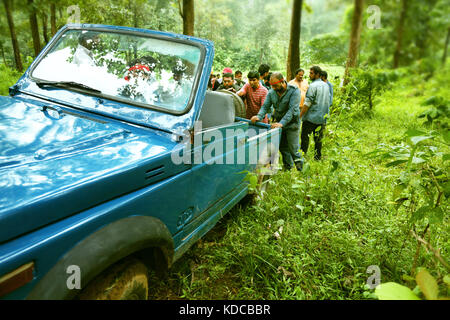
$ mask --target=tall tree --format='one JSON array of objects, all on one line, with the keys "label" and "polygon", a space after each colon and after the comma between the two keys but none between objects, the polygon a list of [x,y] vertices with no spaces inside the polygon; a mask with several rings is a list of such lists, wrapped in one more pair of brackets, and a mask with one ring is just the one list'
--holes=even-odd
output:
[{"label": "tall tree", "polygon": [[398,26],[397,31],[397,40],[396,49],[394,53],[393,68],[395,69],[399,67],[400,60],[402,48],[402,42],[404,30],[404,26],[406,18],[407,12],[407,0],[402,0],[402,7]]},{"label": "tall tree", "polygon": [[45,43],[46,45],[49,41],[48,34],[47,21],[48,23],[48,17],[46,12],[42,12],[41,19],[42,17],[42,31]]},{"label": "tall tree", "polygon": [[448,46],[450,38],[450,26],[447,30],[446,42],[445,43],[444,47],[444,51],[442,59],[442,64],[445,65],[447,56]]},{"label": "tall tree", "polygon": [[183,20],[183,34],[193,36],[194,34],[194,0],[182,0],[182,4],[181,4],[180,0],[178,0],[179,6],[179,11],[181,16]]},{"label": "tall tree", "polygon": [[23,67],[20,54],[20,50],[19,45],[17,39],[14,23],[10,4],[11,6],[10,0],[3,0],[3,2],[5,9],[8,23],[10,31],[12,44],[13,48],[16,67],[17,70],[21,72],[23,71]]},{"label": "tall tree", "polygon": [[301,20],[303,0],[294,0],[292,12],[291,24],[290,35],[289,48],[287,62],[287,77],[286,75],[288,81],[293,79],[295,75],[295,70],[299,69],[300,63],[300,44],[301,24]]},{"label": "tall tree", "polygon": [[352,21],[352,25],[349,50],[346,66],[344,77],[344,85],[348,84],[349,78],[349,72],[350,68],[353,68],[357,66],[357,59],[359,51],[359,47],[361,31],[362,27],[362,16],[363,12],[364,0],[354,0],[354,9]]},{"label": "tall tree", "polygon": [[40,39],[38,25],[36,11],[35,5],[33,1],[34,0],[28,0],[28,5],[30,9],[29,18],[32,36],[34,49],[35,56],[36,56],[40,53],[41,49]]},{"label": "tall tree", "polygon": [[56,24],[56,6],[54,2],[53,1],[50,5],[50,17],[51,31],[51,35],[53,36],[55,35],[57,31]]}]

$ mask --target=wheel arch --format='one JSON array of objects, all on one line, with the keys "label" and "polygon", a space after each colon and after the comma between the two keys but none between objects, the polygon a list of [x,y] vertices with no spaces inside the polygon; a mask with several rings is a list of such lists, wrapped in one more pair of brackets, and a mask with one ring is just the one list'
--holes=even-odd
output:
[{"label": "wheel arch", "polygon": [[67,268],[72,265],[79,266],[81,273],[81,289],[85,287],[88,283],[108,267],[130,255],[142,255],[151,252],[157,257],[163,258],[164,261],[158,261],[156,266],[159,269],[171,267],[174,253],[173,238],[165,224],[157,218],[145,216],[132,216],[111,223],[93,233],[81,241],[63,256],[37,284],[28,295],[26,299],[72,299],[82,290],[67,288],[67,279],[71,276],[67,272]]}]

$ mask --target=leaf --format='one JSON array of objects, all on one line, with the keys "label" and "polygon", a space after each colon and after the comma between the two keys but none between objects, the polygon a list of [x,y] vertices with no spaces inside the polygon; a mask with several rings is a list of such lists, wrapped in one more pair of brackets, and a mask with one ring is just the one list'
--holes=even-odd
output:
[{"label": "leaf", "polygon": [[410,129],[405,133],[407,137],[422,136],[427,134],[425,132],[414,129]]},{"label": "leaf", "polygon": [[447,276],[444,276],[443,280],[444,282],[447,286],[448,287],[450,288],[450,277],[449,275],[445,275]]},{"label": "leaf", "polygon": [[379,300],[420,300],[410,289],[402,285],[392,282],[390,282],[378,285],[375,290],[375,294]]},{"label": "leaf", "polygon": [[394,161],[387,164],[386,163],[386,167],[397,166],[401,164],[405,163],[409,160],[396,160]]},{"label": "leaf", "polygon": [[443,223],[444,213],[441,207],[435,207],[430,213],[430,214],[428,218],[430,224],[439,223]]},{"label": "leaf", "polygon": [[431,207],[429,206],[423,206],[414,212],[411,217],[410,222],[414,223],[415,222],[421,220],[425,217],[426,213],[428,213],[431,209]]},{"label": "leaf", "polygon": [[433,276],[427,271],[427,270],[423,269],[416,275],[416,281],[427,300],[436,300],[439,292],[437,283]]},{"label": "leaf", "polygon": [[450,154],[444,154],[442,157],[443,162],[450,160]]},{"label": "leaf", "polygon": [[413,144],[414,145],[416,145],[420,142],[428,139],[434,138],[431,136],[414,136],[410,138],[410,139]]}]

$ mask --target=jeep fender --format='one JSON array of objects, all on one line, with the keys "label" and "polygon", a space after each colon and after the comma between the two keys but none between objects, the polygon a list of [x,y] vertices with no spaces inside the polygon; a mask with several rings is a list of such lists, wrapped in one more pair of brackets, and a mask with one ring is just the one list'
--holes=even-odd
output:
[{"label": "jeep fender", "polygon": [[70,290],[67,286],[67,279],[71,276],[67,272],[67,268],[72,265],[79,266],[81,273],[81,289],[85,287],[90,281],[111,265],[128,256],[148,248],[160,248],[168,268],[171,264],[174,252],[173,239],[169,231],[162,221],[154,217],[142,216],[133,216],[116,221],[104,227],[82,240],[59,260],[31,291],[26,299],[43,299],[47,300],[64,299],[72,299],[81,291],[76,289]]}]

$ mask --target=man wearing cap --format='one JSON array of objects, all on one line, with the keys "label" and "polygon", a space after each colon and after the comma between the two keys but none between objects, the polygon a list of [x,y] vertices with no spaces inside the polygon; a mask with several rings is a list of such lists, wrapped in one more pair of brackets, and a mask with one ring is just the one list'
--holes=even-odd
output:
[{"label": "man wearing cap", "polygon": [[224,68],[222,74],[222,78],[218,78],[215,82],[214,85],[213,90],[216,91],[222,83],[223,81],[223,76],[226,74],[233,74],[233,73],[232,69],[227,67],[228,68]]},{"label": "man wearing cap", "polygon": [[284,169],[289,170],[295,165],[297,170],[301,171],[303,166],[303,159],[299,149],[300,112],[299,107],[301,96],[299,89],[296,87],[287,83],[282,74],[278,72],[274,72],[270,79],[271,88],[262,107],[257,115],[251,118],[251,122],[261,121],[266,114],[270,112],[271,107],[273,107],[273,117],[275,122],[271,124],[271,128],[282,128],[281,134],[280,149],[282,156]]}]

